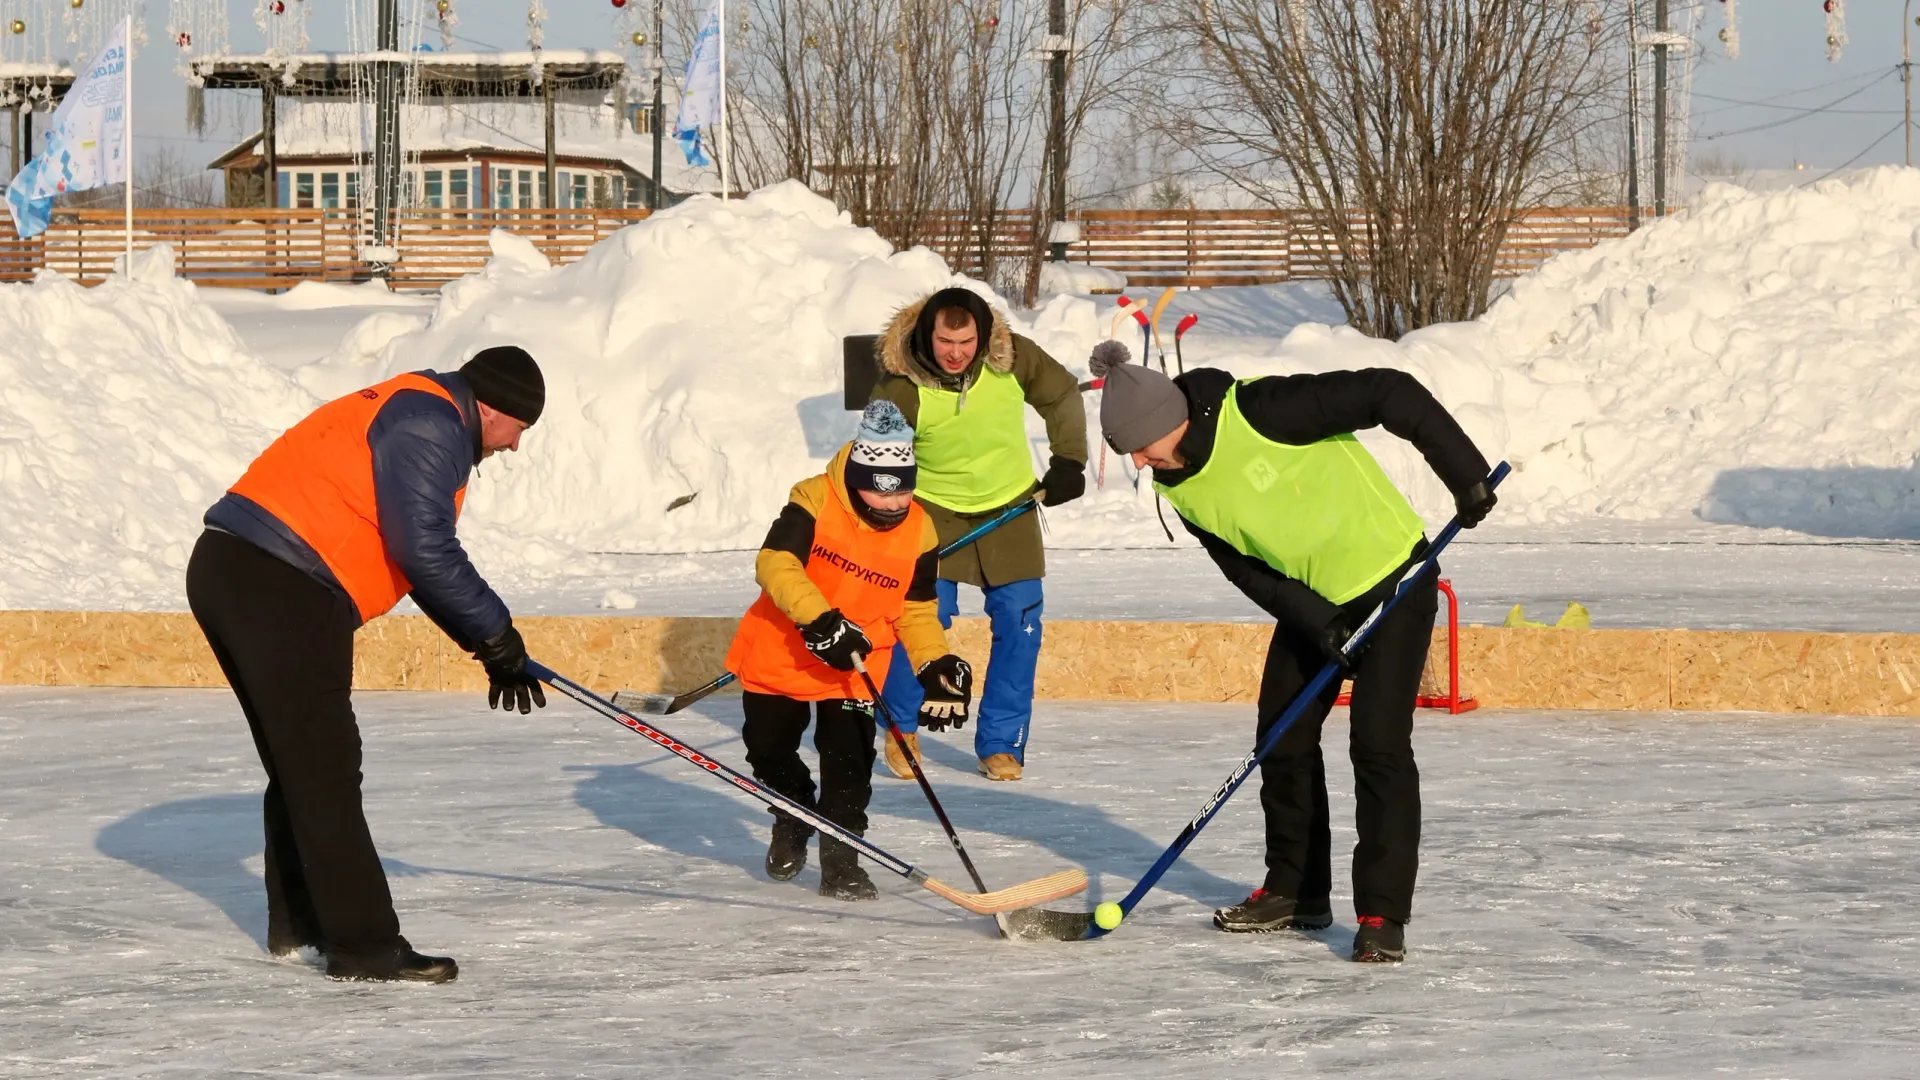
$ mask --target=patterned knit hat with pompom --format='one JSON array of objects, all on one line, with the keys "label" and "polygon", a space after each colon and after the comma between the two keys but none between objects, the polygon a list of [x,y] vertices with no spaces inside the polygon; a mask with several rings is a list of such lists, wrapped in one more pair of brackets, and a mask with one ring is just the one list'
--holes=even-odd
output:
[{"label": "patterned knit hat with pompom", "polygon": [[916,485],[917,470],[914,448],[914,431],[895,404],[884,400],[871,403],[866,407],[852,445],[846,469],[846,482],[850,490],[868,490],[885,494],[912,490]]}]

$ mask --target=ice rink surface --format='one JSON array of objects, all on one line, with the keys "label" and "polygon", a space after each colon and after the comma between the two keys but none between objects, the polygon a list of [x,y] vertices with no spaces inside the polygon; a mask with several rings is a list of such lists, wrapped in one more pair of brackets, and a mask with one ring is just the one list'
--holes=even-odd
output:
[{"label": "ice rink surface", "polygon": [[[1912,1077],[1920,1044],[1920,739],[1912,721],[1731,716],[1480,713],[1422,716],[1416,740],[1426,784],[1422,878],[1404,966],[1359,966],[1344,959],[1355,926],[1338,860],[1334,928],[1315,935],[1226,936],[1210,928],[1209,908],[1238,900],[1261,874],[1257,799],[1244,790],[1126,924],[1101,942],[1022,946],[876,867],[881,900],[858,905],[818,898],[813,866],[787,884],[763,876],[767,814],[742,795],[564,699],[529,718],[488,713],[476,695],[361,694],[369,811],[410,939],[461,960],[460,981],[442,987],[333,984],[307,965],[266,956],[257,799],[263,780],[239,713],[226,692],[5,689],[0,708],[0,1076],[606,1077],[651,1076],[1051,1077],[1392,1076],[1437,1077]],[[974,775],[968,741],[927,736],[934,781],[993,888],[1076,863],[1096,877],[1093,899],[1119,897],[1247,747],[1251,718],[1244,707],[1042,704],[1024,782],[994,785]],[[877,778],[873,839],[941,877],[965,881],[914,785]],[[668,730],[739,765],[737,699],[723,698]],[[1328,725],[1336,853],[1351,848],[1350,784],[1339,712]]]}]

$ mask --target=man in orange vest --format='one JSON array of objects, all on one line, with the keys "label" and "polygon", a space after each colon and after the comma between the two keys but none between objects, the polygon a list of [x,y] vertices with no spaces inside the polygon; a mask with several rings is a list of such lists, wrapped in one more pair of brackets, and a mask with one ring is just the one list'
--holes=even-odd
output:
[{"label": "man in orange vest", "polygon": [[[728,652],[727,669],[739,677],[743,690],[744,738],[748,763],[759,781],[855,834],[865,835],[877,730],[871,693],[854,664],[862,656],[876,685],[885,682],[896,640],[901,643],[925,696],[918,715],[939,728],[964,723],[971,696],[971,672],[967,663],[949,652],[937,610],[938,539],[932,521],[912,497],[916,476],[912,429],[891,401],[869,404],[855,439],[835,455],[826,472],[796,484],[756,558],[756,579],[764,591],[744,617]],[[872,900],[878,893],[849,845],[822,835],[820,894],[845,900]],[[765,869],[776,880],[790,880],[803,869],[811,826],[777,810]],[[809,720],[809,702],[817,715],[814,737],[822,772],[819,794],[798,749]]]},{"label": "man in orange vest", "polygon": [[489,703],[525,713],[545,701],[507,607],[475,570],[456,538],[455,526],[472,469],[491,453],[513,450],[544,408],[544,378],[532,357],[516,346],[484,349],[455,373],[404,374],[325,404],[272,443],[208,514],[187,569],[188,602],[245,715],[269,780],[264,798],[268,949],[278,956],[313,947],[325,956],[327,975],[343,979],[447,982],[458,974],[454,959],[419,955],[401,935],[392,899],[361,805],[361,739],[350,700],[354,631],[408,596],[455,641],[482,662],[490,679]]}]

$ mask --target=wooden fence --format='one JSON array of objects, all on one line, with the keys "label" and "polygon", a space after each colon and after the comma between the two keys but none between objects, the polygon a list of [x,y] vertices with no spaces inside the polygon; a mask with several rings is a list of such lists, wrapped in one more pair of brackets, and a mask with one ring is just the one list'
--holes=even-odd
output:
[{"label": "wooden fence", "polygon": [[[1068,247],[1068,260],[1118,270],[1136,287],[1245,285],[1328,277],[1338,258],[1330,237],[1285,210],[1093,210],[1074,215],[1082,238]],[[202,285],[279,290],[307,280],[350,282],[370,278],[375,270],[363,257],[371,236],[367,214],[350,210],[160,209],[135,211],[134,247],[164,242],[175,247],[180,274]],[[490,234],[499,227],[530,241],[556,264],[571,262],[618,229],[645,218],[645,210],[413,210],[398,216],[396,244],[400,257],[389,273],[396,287],[432,288],[481,269],[490,254]],[[126,245],[122,213],[111,209],[60,210],[44,235],[22,241],[0,220],[0,281],[23,281],[44,266],[90,285],[104,278]],[[1498,257],[1498,274],[1517,277],[1563,251],[1582,249],[1629,231],[1625,208],[1583,207],[1529,210],[1512,226]],[[959,214],[940,215],[918,228],[918,239],[963,273],[981,275],[989,260],[1001,266],[1020,265],[1035,244],[1036,218],[1030,209],[1004,212],[986,239]]]}]

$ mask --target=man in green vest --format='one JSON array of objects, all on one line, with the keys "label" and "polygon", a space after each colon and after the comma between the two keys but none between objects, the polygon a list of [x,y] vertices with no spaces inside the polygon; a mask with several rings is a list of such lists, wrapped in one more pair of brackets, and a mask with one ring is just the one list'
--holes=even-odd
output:
[{"label": "man in green vest", "polygon": [[[881,373],[871,398],[894,402],[914,429],[918,479],[915,495],[932,518],[943,546],[1036,490],[1042,506],[1057,506],[1084,494],[1087,445],[1085,414],[1076,378],[1032,341],[1011,331],[980,295],[963,288],[948,288],[898,311],[878,344]],[[949,626],[957,611],[957,586],[961,582],[981,588],[993,633],[988,672],[978,711],[974,743],[982,774],[994,780],[1017,780],[1022,776],[1042,632],[1044,555],[1038,514],[1025,514],[942,561],[937,584],[941,624]],[[917,723],[923,691],[903,653],[897,653],[882,694],[893,715],[904,724]],[[1029,405],[1043,418],[1050,447],[1050,465],[1037,481],[1025,423]],[[913,777],[907,758],[888,740],[886,761],[896,777]],[[917,729],[907,737],[917,757]]]},{"label": "man in green vest", "polygon": [[[1359,923],[1351,958],[1363,962],[1400,961],[1405,953],[1403,926],[1411,916],[1421,818],[1418,775],[1411,744],[1413,713],[1437,607],[1436,574],[1426,575],[1378,625],[1350,665],[1341,648],[1427,547],[1423,522],[1352,433],[1377,426],[1413,443],[1454,495],[1463,528],[1476,526],[1494,506],[1488,463],[1456,421],[1416,379],[1402,371],[1379,369],[1236,380],[1223,370],[1194,369],[1174,379],[1126,361],[1125,346],[1109,341],[1096,349],[1093,374],[1106,377],[1100,419],[1110,447],[1154,471],[1154,484],[1234,585],[1277,620],[1259,689],[1257,742],[1322,666],[1337,661],[1353,678],[1349,749],[1355,772],[1358,840],[1353,857],[1353,899]],[[1322,929],[1332,924],[1329,819],[1320,734],[1339,687],[1336,682],[1301,715],[1261,765],[1267,872],[1264,883],[1242,903],[1215,911],[1215,926],[1230,933]]]}]

